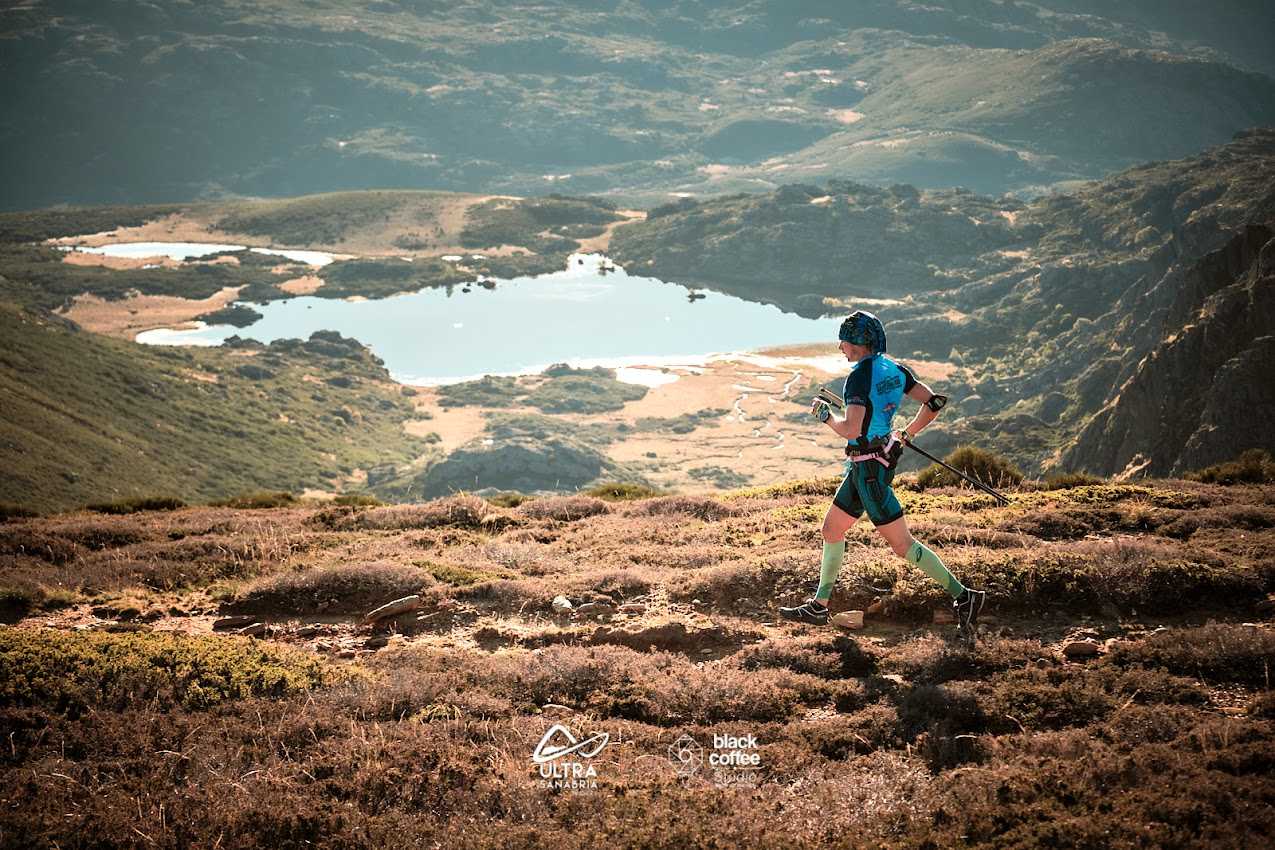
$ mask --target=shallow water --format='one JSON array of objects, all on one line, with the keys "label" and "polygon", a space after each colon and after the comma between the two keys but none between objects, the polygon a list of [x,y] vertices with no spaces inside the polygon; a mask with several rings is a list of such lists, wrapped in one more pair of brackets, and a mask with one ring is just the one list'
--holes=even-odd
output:
[{"label": "shallow water", "polygon": [[700,364],[712,353],[741,351],[788,343],[825,342],[835,349],[839,319],[807,319],[774,307],[699,289],[704,298],[691,302],[688,288],[654,279],[628,275],[622,268],[601,276],[596,255],[573,255],[566,271],[499,282],[492,291],[480,286],[431,289],[386,299],[351,301],[304,296],[256,306],[263,318],[245,329],[217,326],[185,331],[158,330],[139,334],[139,343],[215,345],[234,335],[266,342],[282,338],[307,338],[316,330],[334,330],[362,341],[382,358],[395,378],[406,383],[429,384],[448,383],[482,376],[537,373],[553,363],[613,367]]},{"label": "shallow water", "polygon": [[[130,242],[109,244],[97,247],[67,247],[63,249],[114,257],[133,258],[166,257],[180,261],[218,254],[245,250],[247,246],[210,243],[167,242]],[[251,248],[252,253],[281,256],[294,261],[314,266],[324,266],[334,261],[333,255],[325,252],[285,249]]]}]

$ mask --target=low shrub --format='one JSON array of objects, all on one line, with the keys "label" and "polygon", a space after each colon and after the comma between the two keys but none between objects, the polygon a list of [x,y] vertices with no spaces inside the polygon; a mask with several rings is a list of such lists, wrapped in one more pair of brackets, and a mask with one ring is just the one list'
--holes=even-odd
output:
[{"label": "low shrub", "polygon": [[565,522],[569,522],[607,513],[612,510],[607,503],[601,499],[590,496],[580,495],[576,496],[553,496],[536,498],[523,503],[518,508],[519,513],[533,519],[549,519]]},{"label": "low shrub", "polygon": [[292,493],[284,491],[257,491],[257,492],[242,494],[222,500],[212,502],[211,505],[215,507],[225,507],[239,509],[269,509],[292,506],[296,503],[296,498]]},{"label": "low shrub", "polygon": [[716,521],[739,514],[738,510],[713,498],[698,496],[668,496],[648,499],[632,507],[630,511],[633,515],[652,516],[684,515],[705,521]]},{"label": "low shrub", "polygon": [[366,493],[349,493],[347,494],[341,494],[335,497],[333,504],[341,506],[366,507],[382,507],[384,503],[373,495]]},{"label": "low shrub", "polygon": [[16,519],[20,519],[33,518],[39,516],[38,512],[25,506],[10,502],[4,501],[0,501],[0,523]]},{"label": "low shrub", "polygon": [[[993,452],[973,446],[960,446],[943,459],[949,465],[993,488],[1018,485],[1023,479],[1023,474],[1008,461]],[[966,487],[971,486],[958,476],[936,464],[932,464],[917,475],[917,484],[922,490],[934,487],[949,486],[961,486]]]},{"label": "low shrub", "polygon": [[1103,478],[1083,472],[1057,473],[1050,475],[1045,479],[1043,489],[1050,490],[1069,489],[1073,487],[1095,485],[1105,483]]},{"label": "low shrub", "polygon": [[267,577],[245,589],[223,607],[227,613],[246,613],[279,616],[325,613],[364,613],[388,601],[421,592],[436,583],[433,575],[419,567],[382,563],[359,565],[341,565],[311,568]]},{"label": "low shrub", "polygon": [[645,499],[661,495],[661,491],[648,485],[629,482],[617,482],[613,483],[604,483],[581,491],[581,495],[598,498],[608,501],[627,501]]},{"label": "low shrub", "polygon": [[134,706],[205,708],[251,696],[285,697],[320,685],[325,679],[322,663],[297,652],[243,639],[163,633],[114,634],[98,632],[73,633],[47,629],[0,629],[0,707],[34,705],[75,716],[89,708],[122,710]]},{"label": "low shrub", "polygon": [[1162,668],[1172,673],[1195,677],[1214,682],[1229,682],[1270,688],[1271,670],[1275,665],[1275,634],[1259,628],[1230,624],[1214,624],[1196,628],[1168,630],[1151,635],[1137,642],[1122,642],[1115,645],[1109,656],[1111,662],[1123,665],[1137,664],[1146,667]]},{"label": "low shrub", "polygon": [[772,638],[742,649],[730,658],[731,663],[747,670],[780,668],[829,679],[870,676],[876,671],[878,659],[875,653],[865,651],[856,641],[844,636],[831,637]]},{"label": "low shrub", "polygon": [[1184,476],[1188,479],[1208,483],[1227,485],[1246,483],[1275,483],[1275,461],[1269,451],[1255,448],[1244,451],[1236,459],[1189,472]]},{"label": "low shrub", "polygon": [[148,496],[127,498],[109,502],[92,503],[86,506],[86,510],[113,515],[121,515],[144,511],[171,511],[186,507],[186,503],[182,499],[172,496]]},{"label": "low shrub", "polygon": [[365,510],[353,510],[349,505],[318,512],[310,522],[324,527],[342,531],[368,529],[387,530],[399,530],[449,527],[472,529],[487,528],[486,523],[492,513],[490,504],[480,497],[467,494],[456,494],[417,505],[396,505],[375,507]]}]

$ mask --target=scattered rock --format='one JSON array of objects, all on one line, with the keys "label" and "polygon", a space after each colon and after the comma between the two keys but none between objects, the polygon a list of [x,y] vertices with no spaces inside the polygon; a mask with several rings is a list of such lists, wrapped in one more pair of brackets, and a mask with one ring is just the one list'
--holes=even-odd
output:
[{"label": "scattered rock", "polygon": [[267,624],[259,622],[254,623],[236,630],[237,634],[246,636],[255,637],[265,636],[268,630]]},{"label": "scattered rock", "polygon": [[865,612],[857,610],[839,612],[831,618],[831,623],[839,628],[849,630],[856,630],[864,628],[864,620]]},{"label": "scattered rock", "polygon": [[336,657],[342,659],[352,659],[356,657],[357,653],[354,649],[343,649],[336,653]]},{"label": "scattered rock", "polygon": [[151,631],[151,627],[147,625],[135,622],[117,622],[114,621],[101,624],[98,628],[103,631],[110,633],[129,633]]},{"label": "scattered rock", "polygon": [[632,602],[630,603],[626,603],[620,606],[619,612],[629,614],[644,614],[646,611],[646,605],[642,603]]},{"label": "scattered rock", "polygon": [[613,614],[615,610],[614,606],[606,603],[590,602],[581,605],[575,609],[578,614],[589,616],[603,616]]},{"label": "scattered rock", "polygon": [[320,628],[316,625],[311,624],[298,629],[295,634],[299,637],[308,638],[316,635],[320,632]]},{"label": "scattered rock", "polygon": [[323,654],[331,653],[335,647],[331,643],[320,641],[315,644],[315,651]]},{"label": "scattered rock", "polygon": [[574,710],[567,706],[554,703],[547,703],[542,706],[542,712],[549,714],[564,715],[575,714]]},{"label": "scattered rock", "polygon": [[381,620],[417,610],[422,606],[422,601],[419,595],[410,595],[385,604],[366,614],[363,619],[363,624],[373,624]]},{"label": "scattered rock", "polygon": [[145,611],[137,618],[144,622],[154,622],[163,618],[165,613],[162,610],[155,608]]},{"label": "scattered rock", "polygon": [[904,684],[904,678],[898,674],[884,674],[881,678],[899,685]]},{"label": "scattered rock", "polygon": [[390,642],[389,636],[383,635],[375,635],[367,639],[362,646],[366,649],[375,650],[387,646]]},{"label": "scattered rock", "polygon": [[1089,658],[1098,656],[1102,651],[1099,644],[1091,640],[1078,640],[1067,643],[1062,650],[1064,656],[1071,660]]},{"label": "scattered rock", "polygon": [[875,616],[881,614],[884,608],[884,603],[880,597],[876,597],[873,602],[868,605],[864,610],[865,616]]},{"label": "scattered rock", "polygon": [[558,595],[552,601],[552,608],[557,613],[565,613],[572,610],[573,606],[569,599],[562,595]]},{"label": "scattered rock", "polygon": [[230,630],[239,629],[252,624],[257,621],[255,617],[246,615],[235,615],[216,620],[212,625],[214,631]]}]

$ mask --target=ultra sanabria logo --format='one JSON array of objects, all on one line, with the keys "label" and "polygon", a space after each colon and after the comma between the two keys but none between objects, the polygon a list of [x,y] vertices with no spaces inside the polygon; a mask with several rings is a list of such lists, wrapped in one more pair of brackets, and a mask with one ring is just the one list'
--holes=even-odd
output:
[{"label": "ultra sanabria logo", "polygon": [[531,759],[536,766],[540,784],[546,788],[569,790],[597,790],[597,770],[592,760],[602,751],[609,741],[608,733],[596,732],[584,738],[577,738],[569,728],[561,724],[554,724],[546,732],[532,752]]}]

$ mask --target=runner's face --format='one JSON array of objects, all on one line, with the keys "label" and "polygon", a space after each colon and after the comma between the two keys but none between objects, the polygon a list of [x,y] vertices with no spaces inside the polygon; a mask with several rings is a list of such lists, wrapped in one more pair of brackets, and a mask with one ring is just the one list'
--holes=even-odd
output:
[{"label": "runner's face", "polygon": [[866,346],[856,345],[843,340],[839,342],[839,348],[848,361],[853,363],[857,362],[867,356],[868,350]]}]

